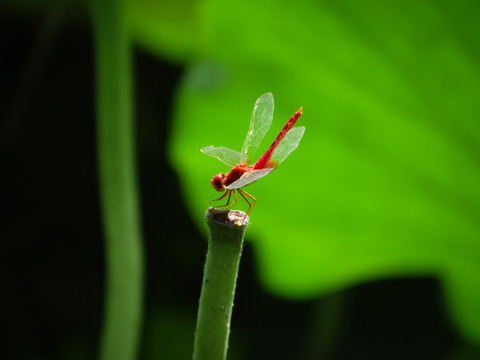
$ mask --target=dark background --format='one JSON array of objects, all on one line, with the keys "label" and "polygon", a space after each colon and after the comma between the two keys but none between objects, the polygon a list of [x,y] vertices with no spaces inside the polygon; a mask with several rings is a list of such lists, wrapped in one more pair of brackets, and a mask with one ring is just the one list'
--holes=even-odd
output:
[{"label": "dark background", "polygon": [[[0,104],[1,114],[1,201],[3,212],[1,230],[2,322],[5,336],[0,349],[0,359],[90,359],[96,357],[101,329],[104,288],[104,259],[96,164],[92,36],[85,14],[59,18],[56,13],[39,16],[2,8],[0,15],[2,54],[0,58],[2,73]],[[286,301],[266,293],[259,285],[255,276],[255,266],[247,242],[242,260],[233,316],[231,342],[231,359],[475,359],[479,352],[465,346],[456,334],[446,313],[439,283],[434,278],[401,278],[360,285],[327,297],[303,302]],[[185,222],[187,214],[175,173],[166,161],[166,147],[172,102],[183,69],[136,49],[134,55],[137,146],[146,268],[145,317],[139,359],[177,359],[190,358],[206,243],[192,222]]]}]

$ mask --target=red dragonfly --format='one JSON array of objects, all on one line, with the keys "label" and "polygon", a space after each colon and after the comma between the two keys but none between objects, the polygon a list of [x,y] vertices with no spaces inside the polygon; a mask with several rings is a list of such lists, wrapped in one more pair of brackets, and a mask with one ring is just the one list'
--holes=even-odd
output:
[{"label": "red dragonfly", "polygon": [[[237,203],[236,189],[249,206],[247,214],[249,214],[256,202],[255,198],[242,189],[244,187],[265,176],[270,173],[296,149],[305,131],[303,126],[292,128],[302,113],[301,107],[288,121],[269,148],[253,165],[251,160],[272,123],[274,107],[274,101],[272,93],[266,93],[257,100],[254,106],[249,129],[241,153],[225,147],[208,146],[201,149],[202,153],[218,159],[233,168],[227,174],[221,173],[213,177],[211,181],[212,186],[219,192],[226,191],[222,196],[211,201],[219,201],[228,195],[227,204],[218,207],[231,207]],[[234,197],[234,202],[230,203],[232,193]],[[253,203],[249,202],[248,198],[252,199]]]}]

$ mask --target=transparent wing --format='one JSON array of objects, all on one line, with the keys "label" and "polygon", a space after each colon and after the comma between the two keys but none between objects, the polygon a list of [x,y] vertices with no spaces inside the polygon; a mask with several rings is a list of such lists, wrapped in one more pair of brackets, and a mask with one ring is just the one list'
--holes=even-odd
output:
[{"label": "transparent wing", "polygon": [[224,147],[207,146],[200,149],[201,152],[205,154],[216,158],[226,164],[232,167],[239,164],[244,164],[246,160],[243,154],[237,151]]},{"label": "transparent wing", "polygon": [[305,126],[300,126],[291,129],[285,136],[280,143],[277,148],[274,152],[271,160],[275,162],[277,165],[284,161],[298,146],[300,141],[302,138],[305,130]]},{"label": "transparent wing", "polygon": [[227,185],[227,189],[238,189],[247,185],[267,175],[275,169],[274,167],[270,167],[272,168],[268,168],[259,170],[253,170],[245,173],[237,180],[228,186]]},{"label": "transparent wing", "polygon": [[271,125],[273,117],[274,107],[274,99],[272,93],[267,93],[258,98],[254,106],[251,119],[249,131],[247,135],[241,151],[249,165],[254,160],[253,157],[260,144]]}]

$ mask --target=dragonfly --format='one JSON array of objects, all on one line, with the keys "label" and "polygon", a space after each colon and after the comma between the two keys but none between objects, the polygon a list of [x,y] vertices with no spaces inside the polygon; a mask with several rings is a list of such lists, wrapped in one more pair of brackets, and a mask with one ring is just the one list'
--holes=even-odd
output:
[{"label": "dragonfly", "polygon": [[[214,189],[225,194],[210,202],[219,201],[228,196],[226,205],[216,206],[230,208],[238,202],[236,193],[237,191],[248,204],[247,216],[251,212],[256,202],[256,198],[246,192],[242,188],[269,174],[297,148],[305,130],[304,126],[293,127],[303,112],[302,107],[292,115],[266,152],[255,162],[252,161],[259,146],[272,124],[274,108],[274,99],[272,93],[266,93],[256,100],[250,122],[250,127],[244,142],[241,152],[224,147],[207,146],[200,149],[201,152],[217,159],[232,168],[228,173],[220,173],[212,177],[211,183]],[[234,200],[231,204],[232,193]]]}]

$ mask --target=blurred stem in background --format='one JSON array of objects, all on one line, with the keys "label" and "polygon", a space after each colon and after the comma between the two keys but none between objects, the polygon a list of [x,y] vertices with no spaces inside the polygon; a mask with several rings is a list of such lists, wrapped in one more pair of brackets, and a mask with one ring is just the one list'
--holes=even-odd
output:
[{"label": "blurred stem in background", "polygon": [[297,359],[308,360],[321,359],[326,360],[335,358],[336,352],[338,350],[341,337],[341,330],[343,326],[346,305],[348,296],[346,291],[338,292],[325,296],[321,299],[317,299],[313,304],[309,318],[306,335],[303,339],[304,343],[302,350]]},{"label": "blurred stem in background", "polygon": [[97,126],[100,187],[105,237],[106,241],[107,281],[106,305],[100,354],[102,360],[110,360],[135,359],[142,316],[142,262],[141,233],[139,222],[134,148],[134,136],[132,92],[132,74],[130,44],[125,31],[122,1],[112,0],[92,1],[90,3],[93,19],[93,31],[96,54],[97,100]]}]

